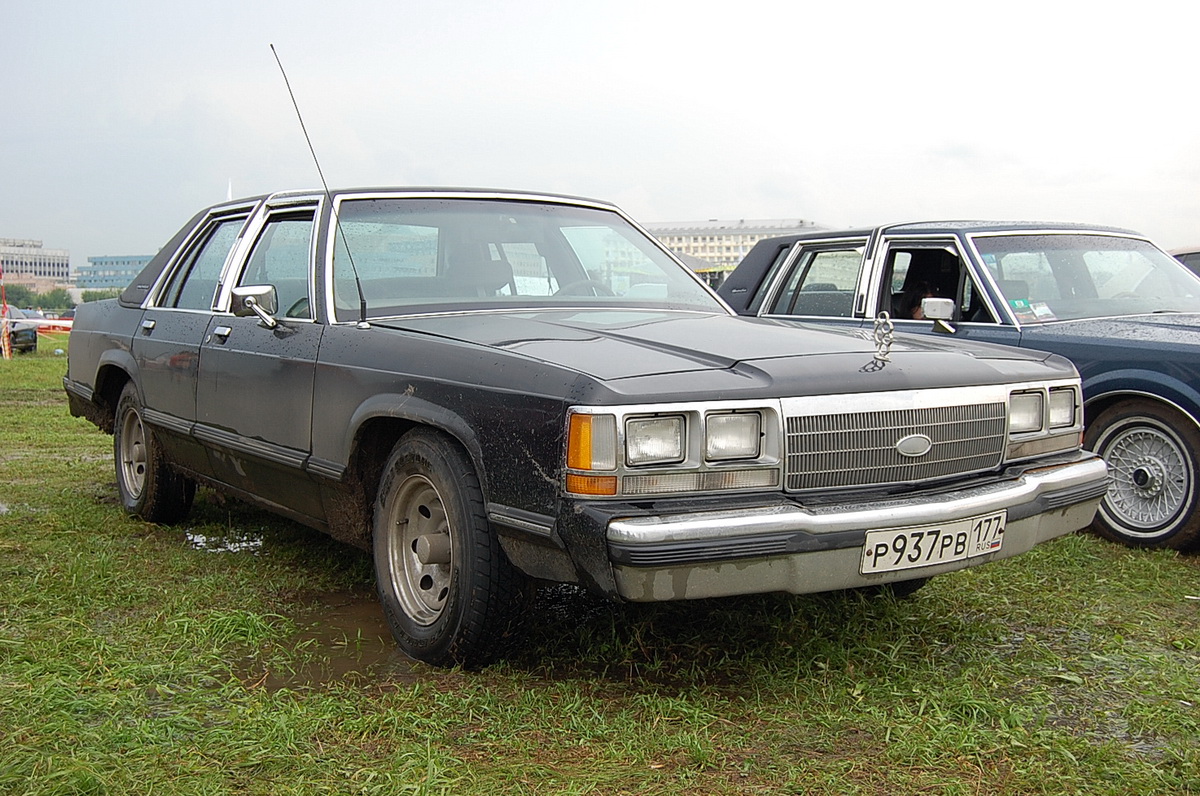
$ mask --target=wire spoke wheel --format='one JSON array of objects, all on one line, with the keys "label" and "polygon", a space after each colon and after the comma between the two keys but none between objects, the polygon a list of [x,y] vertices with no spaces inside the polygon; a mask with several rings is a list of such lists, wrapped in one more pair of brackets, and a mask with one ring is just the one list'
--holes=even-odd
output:
[{"label": "wire spoke wheel", "polygon": [[1105,459],[1109,468],[1110,484],[1093,523],[1093,529],[1105,537],[1134,546],[1184,548],[1195,542],[1200,533],[1197,487],[1197,457],[1200,453],[1200,435],[1193,421],[1168,408],[1149,401],[1134,401],[1109,408],[1088,425],[1085,445]]},{"label": "wire spoke wheel", "polygon": [[1108,498],[1111,509],[1131,527],[1152,530],[1168,522],[1180,512],[1186,503],[1189,474],[1185,456],[1174,440],[1158,429],[1143,427],[1129,429],[1115,436],[1106,450],[1111,480]]}]

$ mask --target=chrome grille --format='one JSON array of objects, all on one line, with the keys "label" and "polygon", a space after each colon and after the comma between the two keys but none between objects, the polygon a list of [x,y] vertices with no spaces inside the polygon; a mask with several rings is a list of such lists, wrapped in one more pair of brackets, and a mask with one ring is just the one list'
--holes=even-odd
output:
[{"label": "chrome grille", "polygon": [[[1006,408],[1003,402],[942,407],[875,411],[788,417],[786,421],[786,489],[791,490],[860,486],[917,481],[985,470],[998,466],[1002,459],[1005,443]],[[924,456],[910,457],[898,453],[896,442],[911,434],[923,434],[932,441],[932,448]]]}]

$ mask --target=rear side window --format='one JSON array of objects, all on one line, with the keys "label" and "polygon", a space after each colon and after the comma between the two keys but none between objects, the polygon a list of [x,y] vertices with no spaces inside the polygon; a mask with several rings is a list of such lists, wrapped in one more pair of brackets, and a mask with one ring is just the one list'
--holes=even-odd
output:
[{"label": "rear side window", "polygon": [[824,317],[851,317],[855,292],[862,260],[862,252],[857,249],[835,249],[802,253],[770,310],[771,314],[802,315]]},{"label": "rear side window", "polygon": [[245,221],[244,215],[212,222],[206,231],[189,250],[174,272],[158,305],[181,309],[210,310],[223,266]]}]

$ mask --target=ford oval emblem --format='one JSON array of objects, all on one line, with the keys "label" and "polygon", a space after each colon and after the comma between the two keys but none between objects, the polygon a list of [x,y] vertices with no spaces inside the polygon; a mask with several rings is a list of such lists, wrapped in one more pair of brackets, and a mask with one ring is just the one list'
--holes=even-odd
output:
[{"label": "ford oval emblem", "polygon": [[932,440],[927,436],[923,434],[911,434],[901,439],[895,444],[895,448],[901,455],[909,457],[919,457],[928,453],[932,447]]}]

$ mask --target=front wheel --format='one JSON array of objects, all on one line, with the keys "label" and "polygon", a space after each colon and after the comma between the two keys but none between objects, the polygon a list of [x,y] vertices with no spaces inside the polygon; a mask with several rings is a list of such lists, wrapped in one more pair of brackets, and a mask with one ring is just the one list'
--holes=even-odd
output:
[{"label": "front wheel", "polygon": [[1188,547],[1200,539],[1200,514],[1198,510],[1197,475],[1200,470],[1200,433],[1191,419],[1171,409],[1152,402],[1139,400],[1112,406],[1089,424],[1085,436],[1085,446],[1102,457],[1109,466],[1110,485],[1092,524],[1092,530],[1108,539],[1132,546],[1181,549]]},{"label": "front wheel", "polygon": [[446,436],[422,428],[400,438],[384,469],[374,510],[374,559],[378,592],[388,623],[401,649],[410,656],[433,665],[479,666],[490,660],[512,628],[522,593],[522,577],[506,558],[488,524],[479,481],[466,454]]},{"label": "front wheel", "polygon": [[145,427],[142,417],[142,408],[135,385],[131,382],[125,386],[118,401],[114,425],[114,458],[117,484],[122,504],[127,512],[149,522],[168,524],[182,521],[190,510],[195,492],[195,483],[173,471],[163,457],[153,433]]}]

